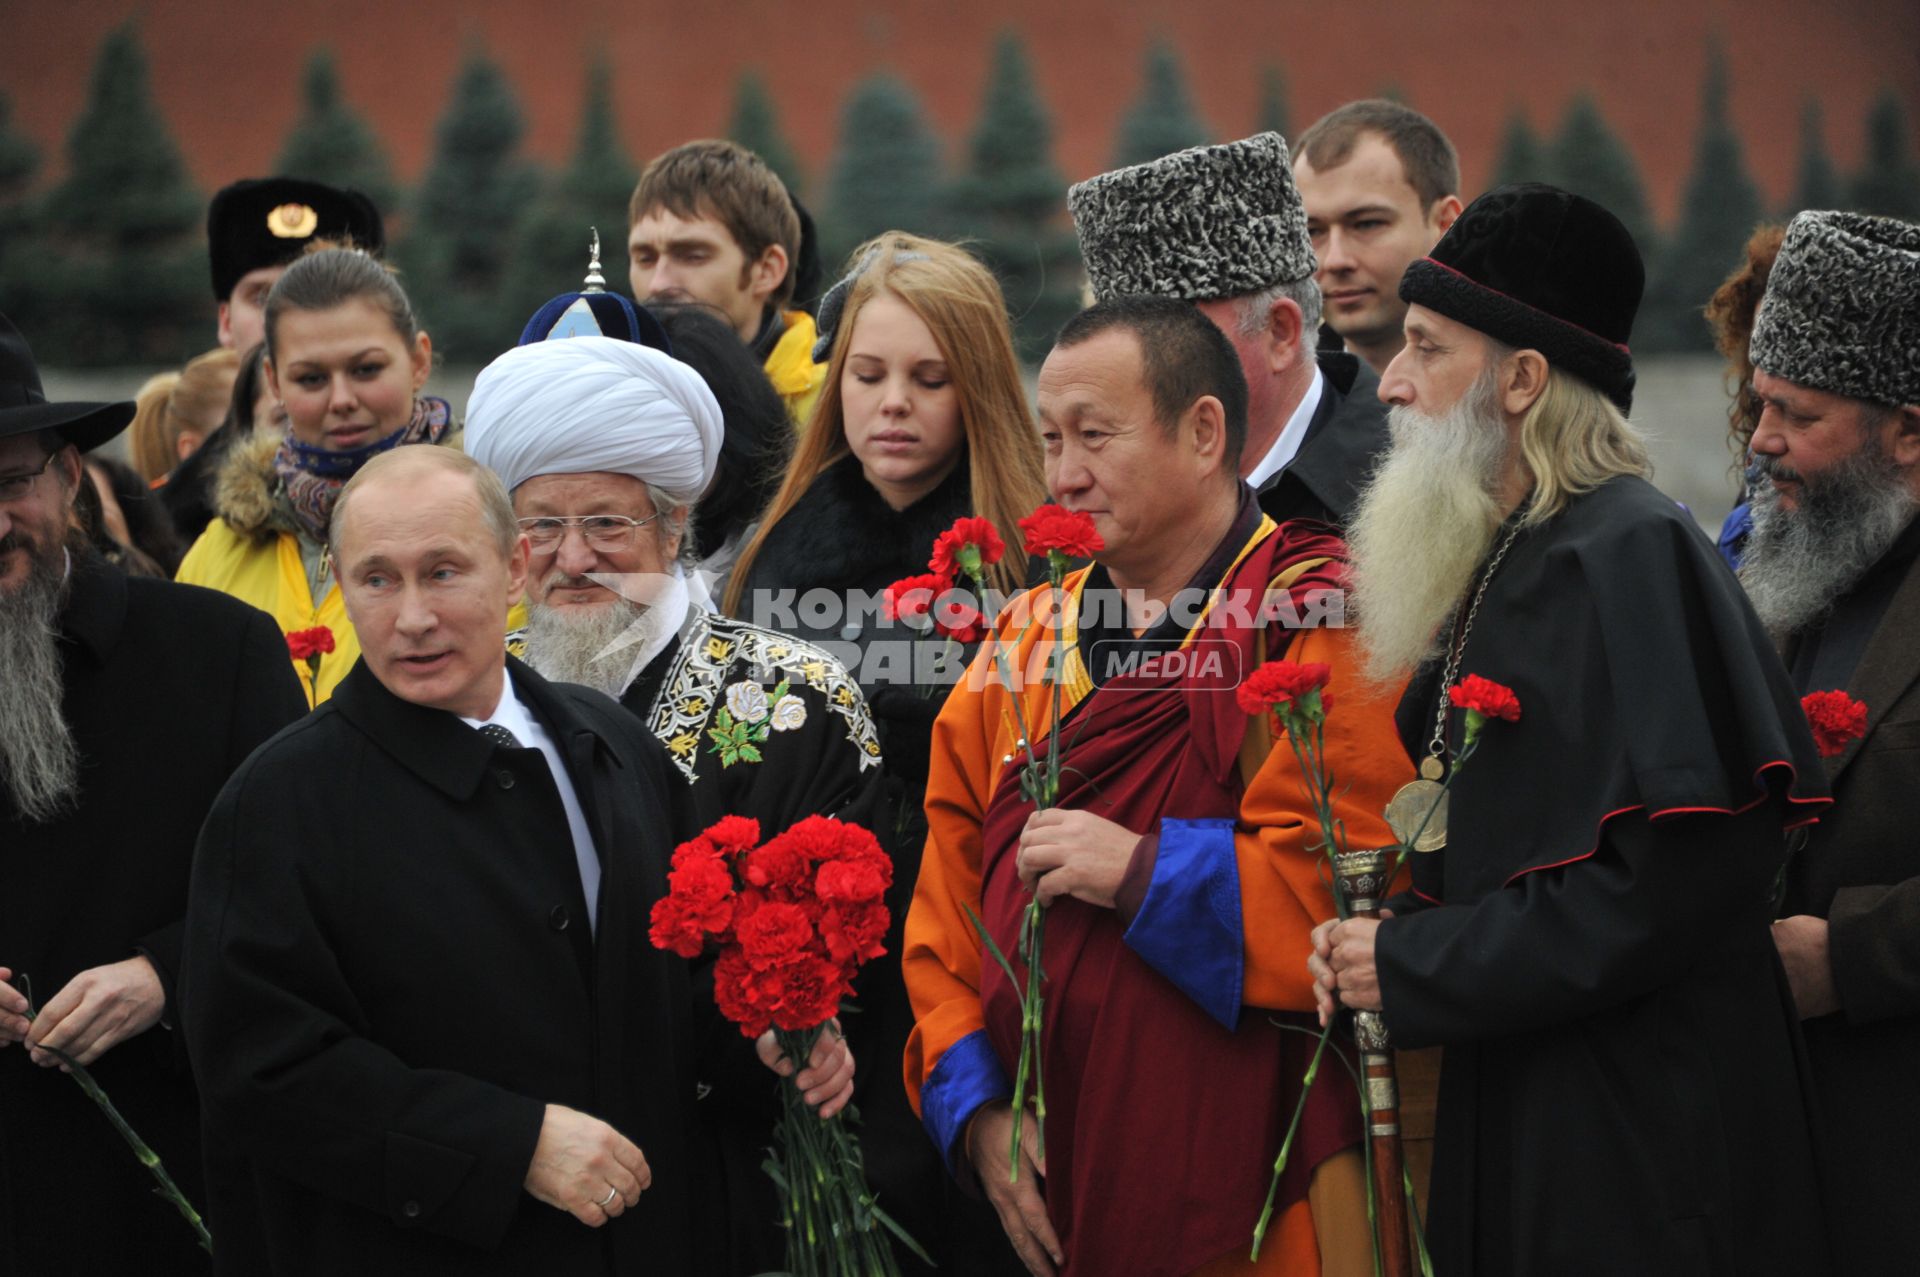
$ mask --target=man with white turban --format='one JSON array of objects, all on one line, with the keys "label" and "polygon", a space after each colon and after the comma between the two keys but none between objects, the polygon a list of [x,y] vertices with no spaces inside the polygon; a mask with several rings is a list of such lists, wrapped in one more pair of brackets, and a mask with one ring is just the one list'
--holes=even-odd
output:
[{"label": "man with white turban", "polygon": [[[837,660],[804,641],[716,614],[698,574],[684,570],[682,558],[696,504],[713,477],[723,435],[722,411],[705,381],[691,367],[651,347],[605,336],[578,336],[517,346],[482,371],[469,401],[464,448],[501,477],[531,548],[528,576],[529,622],[523,660],[550,681],[585,684],[615,697],[662,742],[687,788],[675,816],[675,840],[689,839],[726,814],[756,818],[767,837],[814,813],[872,825],[881,807],[880,750],[870,715],[856,683]],[[710,1166],[699,1235],[714,1247],[702,1272],[750,1273],[780,1267],[783,1251],[772,1184],[759,1168],[778,1113],[777,1094],[746,1053],[702,1051],[699,1112]]]}]

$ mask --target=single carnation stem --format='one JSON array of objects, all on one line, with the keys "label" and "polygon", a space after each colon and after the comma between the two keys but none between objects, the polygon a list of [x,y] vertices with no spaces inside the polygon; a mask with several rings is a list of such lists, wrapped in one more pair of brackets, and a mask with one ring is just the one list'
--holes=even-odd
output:
[{"label": "single carnation stem", "polygon": [[1331,1035],[1333,1023],[1330,1019],[1319,1035],[1315,1050],[1303,1078],[1300,1092],[1276,1159],[1262,1211],[1254,1231],[1250,1262],[1258,1261],[1266,1231],[1274,1210],[1278,1187],[1290,1156],[1291,1148],[1303,1118],[1305,1104],[1316,1079],[1322,1056]]},{"label": "single carnation stem", "polygon": [[[38,1049],[47,1051],[65,1066],[74,1080],[103,1113],[157,1183],[156,1193],[173,1206],[194,1232],[200,1246],[208,1253],[212,1254],[212,1240],[201,1216],[165,1169],[159,1157],[131,1127],[87,1069],[62,1050],[42,1044]],[[36,1018],[36,1013],[30,1006],[25,1016],[30,1023]]]}]

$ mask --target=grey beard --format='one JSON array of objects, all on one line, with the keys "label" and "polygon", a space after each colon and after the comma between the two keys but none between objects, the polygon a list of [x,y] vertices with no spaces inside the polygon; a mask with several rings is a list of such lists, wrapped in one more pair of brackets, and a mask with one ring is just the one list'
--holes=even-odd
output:
[{"label": "grey beard", "polygon": [[28,579],[15,589],[0,592],[0,706],[0,776],[16,810],[29,823],[48,824],[69,813],[78,802],[80,754],[63,711],[63,667],[58,642],[58,617],[66,595],[65,555],[61,555],[58,568],[36,559]]},{"label": "grey beard", "polygon": [[[585,685],[618,700],[630,681],[631,666],[641,646],[657,634],[659,627],[673,620],[650,606],[619,597],[590,609],[559,609],[531,604],[527,635],[527,662],[535,672],[551,681]],[[634,640],[609,649],[638,625]]]},{"label": "grey beard", "polygon": [[[1890,548],[1919,508],[1908,487],[1906,474],[1869,438],[1858,451],[1818,478],[1801,477],[1801,503],[1795,511],[1783,507],[1778,490],[1763,480],[1750,498],[1753,526],[1742,553],[1739,577],[1760,620],[1777,641],[1784,639],[1825,618],[1836,604]],[[1759,458],[1754,468],[1764,477],[1779,468],[1772,458]]]},{"label": "grey beard", "polygon": [[1434,417],[1407,407],[1393,407],[1388,415],[1393,444],[1360,495],[1347,529],[1351,568],[1350,601],[1363,651],[1363,672],[1368,681],[1382,686],[1403,680],[1438,653],[1438,630],[1466,593],[1474,573],[1488,553],[1501,521],[1495,490],[1508,444],[1489,368],[1449,411]]}]

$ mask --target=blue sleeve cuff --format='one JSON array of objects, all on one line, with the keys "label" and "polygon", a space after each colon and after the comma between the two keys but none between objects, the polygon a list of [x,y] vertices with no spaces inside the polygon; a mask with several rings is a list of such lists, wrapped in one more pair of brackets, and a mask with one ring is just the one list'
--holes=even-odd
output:
[{"label": "blue sleeve cuff", "polygon": [[951,1173],[955,1172],[962,1150],[957,1146],[969,1120],[983,1104],[1012,1096],[1012,1085],[991,1046],[984,1028],[965,1035],[944,1053],[921,1089],[922,1124],[941,1152]]},{"label": "blue sleeve cuff", "polygon": [[1166,818],[1160,823],[1157,859],[1144,901],[1123,938],[1135,952],[1229,1030],[1237,1028],[1244,982],[1244,935],[1233,820],[1222,818],[1185,820]]}]

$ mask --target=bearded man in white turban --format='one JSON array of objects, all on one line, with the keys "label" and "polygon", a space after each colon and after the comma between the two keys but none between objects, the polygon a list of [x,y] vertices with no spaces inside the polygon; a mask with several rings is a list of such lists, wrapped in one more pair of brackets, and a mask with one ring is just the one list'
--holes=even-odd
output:
[{"label": "bearded man in white turban", "polygon": [[[482,370],[469,403],[464,448],[502,478],[530,547],[527,629],[509,638],[532,669],[550,680],[591,686],[619,700],[662,742],[687,788],[675,816],[675,840],[689,839],[726,814],[756,818],[767,837],[812,813],[871,825],[880,809],[882,778],[878,738],[857,684],[837,660],[809,643],[715,613],[703,580],[682,561],[697,503],[713,478],[725,427],[718,401],[695,369],[649,346],[605,336],[577,336],[516,347]],[[752,1272],[779,1266],[782,1242],[772,1184],[759,1168],[778,1112],[776,1092],[748,1067],[735,1076],[702,1076],[700,1106],[709,1172],[698,1233],[716,1248],[707,1271]],[[702,1056],[726,1061],[738,1054],[705,1051]]]}]

